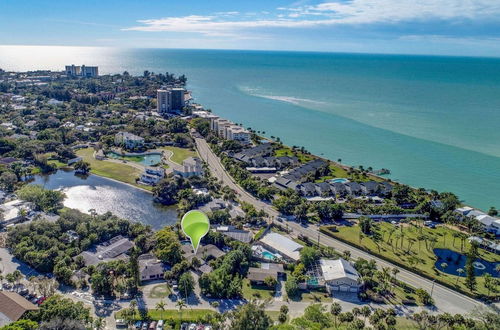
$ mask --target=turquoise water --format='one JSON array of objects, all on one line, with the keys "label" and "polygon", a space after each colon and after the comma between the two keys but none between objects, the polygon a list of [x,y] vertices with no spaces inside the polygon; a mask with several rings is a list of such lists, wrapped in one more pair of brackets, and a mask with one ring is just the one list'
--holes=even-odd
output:
[{"label": "turquoise water", "polygon": [[263,253],[262,251],[262,257],[265,259],[269,260],[273,260],[277,257],[274,254],[268,251],[264,251]]},{"label": "turquoise water", "polygon": [[348,182],[348,179],[344,178],[338,178],[330,180],[329,179],[330,182],[335,183],[343,183]]},{"label": "turquoise water", "polygon": [[146,166],[153,166],[158,165],[161,161],[162,155],[160,154],[150,154],[142,156],[123,156],[114,152],[108,152],[106,155],[107,157],[117,159],[123,159],[136,162]]},{"label": "turquoise water", "polygon": [[266,132],[267,136],[279,136],[286,144],[306,147],[311,152],[348,164],[391,169],[391,178],[415,186],[455,192],[467,203],[483,209],[500,203],[500,59],[478,58],[280,52],[141,49],[113,49],[73,47],[0,47],[0,67],[9,70],[26,70],[39,68],[62,70],[65,64],[78,63],[98,65],[101,73],[128,72],[141,75],[144,69],[156,72],[170,72],[186,74],[195,99],[218,114],[257,130]]}]

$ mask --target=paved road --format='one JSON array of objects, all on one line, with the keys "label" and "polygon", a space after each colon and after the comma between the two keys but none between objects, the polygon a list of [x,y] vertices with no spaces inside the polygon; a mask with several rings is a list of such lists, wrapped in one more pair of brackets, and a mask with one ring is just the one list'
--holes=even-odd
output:
[{"label": "paved road", "polygon": [[[439,284],[397,266],[367,253],[361,250],[327,236],[319,232],[317,226],[304,226],[294,222],[288,221],[288,228],[293,230],[294,233],[304,235],[315,241],[320,240],[320,244],[328,245],[339,251],[349,250],[353,258],[361,257],[367,259],[374,259],[379,267],[385,267],[398,268],[400,272],[397,276],[399,279],[416,288],[422,288],[431,293],[435,303],[435,312],[444,312],[465,314],[470,312],[477,306],[485,306],[482,302],[475,300]],[[214,154],[205,140],[200,138],[195,138],[196,146],[201,157],[207,162],[212,173],[225,184],[236,191],[240,200],[244,201],[253,205],[257,208],[263,210],[269,214],[270,218],[278,224],[275,220],[279,214],[272,206],[255,198],[235,183],[225,170],[218,157]]]}]

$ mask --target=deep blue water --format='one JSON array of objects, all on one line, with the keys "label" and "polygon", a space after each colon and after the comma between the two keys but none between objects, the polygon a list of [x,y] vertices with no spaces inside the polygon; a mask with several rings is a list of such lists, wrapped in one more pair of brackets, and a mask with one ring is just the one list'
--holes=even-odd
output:
[{"label": "deep blue water", "polygon": [[[458,276],[465,276],[465,267],[467,258],[468,257],[464,255],[457,252],[446,249],[434,249],[434,254],[438,257],[434,267],[446,273]],[[477,258],[474,264],[474,271],[475,275],[480,276],[485,275],[483,274],[488,273],[495,277],[498,277],[498,273],[495,268],[500,262],[490,262]],[[457,269],[462,269],[464,272],[460,275]],[[441,267],[444,262],[446,264],[446,268]]]},{"label": "deep blue water", "polygon": [[102,74],[127,71],[133,74],[142,74],[143,70],[186,74],[195,100],[220,115],[269,135],[279,136],[287,145],[304,146],[312,152],[348,164],[390,169],[392,178],[414,186],[455,192],[468,204],[484,209],[500,204],[500,59],[478,58],[285,52],[195,50],[137,49],[114,49],[83,47],[0,47],[0,67],[9,70],[47,69],[62,70],[66,63],[98,65]]}]

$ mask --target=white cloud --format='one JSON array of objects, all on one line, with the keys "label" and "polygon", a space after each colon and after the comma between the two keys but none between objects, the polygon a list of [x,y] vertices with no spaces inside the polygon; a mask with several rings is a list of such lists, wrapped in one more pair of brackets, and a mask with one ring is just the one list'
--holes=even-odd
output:
[{"label": "white cloud", "polygon": [[[325,2],[318,5],[301,7],[300,10],[301,15],[322,15],[332,17],[343,23],[386,23],[406,21],[437,19],[445,20],[456,19],[481,19],[490,18],[498,20],[498,16],[500,13],[500,1],[492,0],[353,0],[349,1],[341,1]],[[293,12],[297,12],[295,7]]]},{"label": "white cloud", "polygon": [[[170,17],[155,19],[139,20],[140,25],[122,29],[126,30],[156,32],[160,31],[196,33],[208,36],[243,36],[244,32],[254,29],[263,28],[303,28],[338,25],[353,25],[383,23],[392,24],[400,22],[420,22],[432,20],[455,21],[459,20],[494,21],[500,21],[500,1],[496,0],[359,0],[343,1],[342,0],[325,2],[317,5],[285,8],[283,7],[277,8],[278,14],[265,19],[256,17],[251,19],[249,13],[227,12],[204,16],[194,15],[179,17]],[[284,11],[290,14],[283,15]]]}]

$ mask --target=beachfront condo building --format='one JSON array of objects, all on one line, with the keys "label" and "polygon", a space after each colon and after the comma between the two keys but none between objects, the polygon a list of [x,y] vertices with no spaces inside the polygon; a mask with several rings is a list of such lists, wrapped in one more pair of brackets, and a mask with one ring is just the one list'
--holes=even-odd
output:
[{"label": "beachfront condo building", "polygon": [[161,115],[163,115],[171,112],[172,110],[172,94],[169,90],[159,89],[161,90],[157,90],[157,112]]},{"label": "beachfront condo building", "polygon": [[157,90],[157,112],[162,115],[179,111],[183,109],[185,105],[185,88],[169,88],[167,89],[161,89]]},{"label": "beachfront condo building", "polygon": [[96,66],[86,66],[84,65],[80,66],[76,66],[73,64],[65,67],[65,71],[68,76],[75,77],[97,77],[98,75],[98,67]]},{"label": "beachfront condo building", "polygon": [[245,143],[249,143],[251,138],[251,133],[247,130],[242,127],[235,124],[225,119],[214,116],[211,119],[211,130],[215,132],[220,137],[230,140],[234,140],[239,141]]}]

